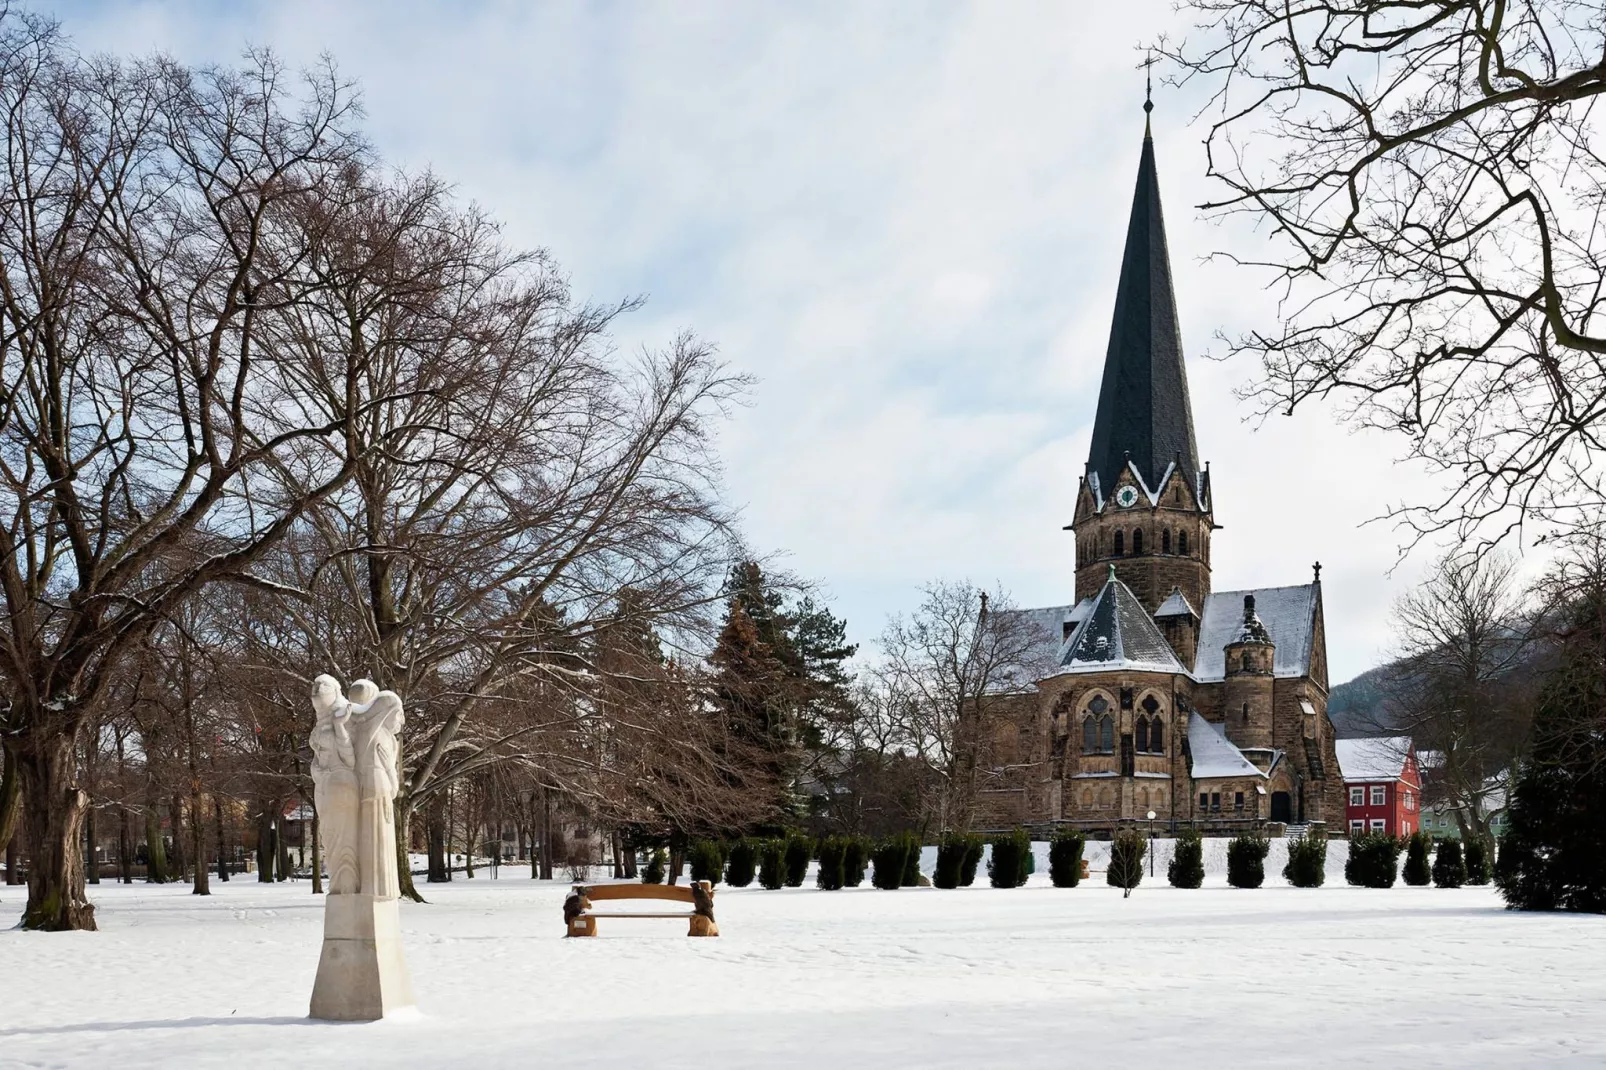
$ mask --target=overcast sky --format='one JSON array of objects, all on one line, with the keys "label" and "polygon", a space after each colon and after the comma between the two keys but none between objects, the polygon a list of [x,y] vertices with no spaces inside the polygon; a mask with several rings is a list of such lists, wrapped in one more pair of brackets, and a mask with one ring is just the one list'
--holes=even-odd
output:
[{"label": "overcast sky", "polygon": [[[362,88],[372,140],[406,170],[434,169],[504,220],[510,242],[549,248],[583,297],[648,296],[646,308],[620,324],[621,346],[659,345],[685,327],[717,343],[729,363],[758,377],[751,405],[735,415],[723,438],[727,484],[752,545],[821,585],[857,641],[874,640],[888,613],[912,608],[921,582],[947,577],[1001,585],[1026,606],[1072,601],[1073,556],[1068,524],[1087,451],[1142,134],[1141,42],[1181,30],[1170,0],[938,3],[369,3],[365,2],[51,4],[81,48],[122,52],[162,49],[192,63],[231,62],[247,44],[271,46],[295,63],[328,51]],[[1233,332],[1276,315],[1254,274],[1203,258],[1215,250],[1256,251],[1260,238],[1202,221],[1194,206],[1209,197],[1195,99],[1160,87],[1154,114],[1156,148],[1201,458],[1211,462],[1217,507],[1215,589],[1304,583],[1321,560],[1333,681],[1345,680],[1387,656],[1389,604],[1424,564],[1415,556],[1393,572],[1400,532],[1365,520],[1431,486],[1420,471],[1395,463],[1400,443],[1342,429],[1331,412],[1313,409],[1259,426],[1233,393],[1256,369],[1207,359],[1217,331]]]}]

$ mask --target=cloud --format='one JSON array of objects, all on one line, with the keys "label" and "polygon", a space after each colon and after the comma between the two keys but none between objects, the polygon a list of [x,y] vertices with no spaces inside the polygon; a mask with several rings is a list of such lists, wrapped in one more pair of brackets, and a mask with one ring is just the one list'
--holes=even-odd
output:
[{"label": "cloud", "polygon": [[[1026,605],[1071,601],[1074,569],[1067,523],[1088,444],[1142,129],[1139,43],[1175,26],[1170,3],[789,4],[693,3],[404,5],[288,2],[248,7],[210,3],[68,4],[55,9],[84,48],[127,52],[161,48],[193,62],[228,62],[248,43],[271,46],[298,63],[328,50],[363,87],[373,139],[388,158],[409,169],[433,168],[505,220],[509,241],[547,247],[572,274],[576,292],[603,300],[646,293],[650,304],[620,327],[620,345],[660,344],[686,326],[717,342],[729,362],[761,379],[752,403],[722,433],[730,490],[755,548],[785,550],[795,572],[822,580],[859,641],[874,638],[887,614],[914,606],[921,581],[947,576],[1001,583]],[[1186,125],[1199,100],[1165,89],[1156,94],[1155,134],[1200,450],[1211,463],[1221,524],[1213,560],[1217,588],[1305,582],[1313,560],[1323,561],[1333,678],[1341,680],[1374,664],[1387,645],[1389,601],[1421,568],[1415,558],[1393,575],[1398,532],[1360,523],[1431,486],[1421,473],[1395,463],[1396,442],[1349,432],[1319,408],[1257,426],[1232,392],[1254,369],[1200,359],[1217,330],[1232,332],[1276,313],[1252,276],[1202,259],[1213,250],[1260,239],[1200,221],[1191,207],[1207,198],[1200,130]]]}]

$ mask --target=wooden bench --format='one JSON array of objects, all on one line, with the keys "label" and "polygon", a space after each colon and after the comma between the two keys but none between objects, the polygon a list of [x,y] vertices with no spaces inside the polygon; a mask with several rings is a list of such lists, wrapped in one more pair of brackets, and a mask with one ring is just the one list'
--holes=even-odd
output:
[{"label": "wooden bench", "polygon": [[[689,937],[715,937],[719,935],[713,912],[713,889],[709,881],[698,881],[688,887],[646,884],[615,884],[595,886],[574,885],[564,904],[564,916],[569,937],[588,937],[597,935],[596,918],[686,918],[690,920]],[[593,909],[595,903],[625,900],[656,900],[691,904],[693,910],[682,912],[611,911],[600,912]]]}]

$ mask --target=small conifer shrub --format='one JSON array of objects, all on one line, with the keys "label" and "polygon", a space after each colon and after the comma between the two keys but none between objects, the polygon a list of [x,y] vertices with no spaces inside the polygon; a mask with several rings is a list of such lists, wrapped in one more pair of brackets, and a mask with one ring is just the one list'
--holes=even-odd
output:
[{"label": "small conifer shrub", "polygon": [[1236,888],[1260,888],[1265,880],[1264,860],[1269,851],[1269,841],[1264,837],[1251,833],[1237,836],[1229,841],[1227,851],[1227,876],[1229,885]]},{"label": "small conifer shrub", "polygon": [[795,833],[786,838],[784,849],[784,861],[785,883],[786,887],[800,887],[806,875],[809,863],[814,853],[814,844],[810,837]]},{"label": "small conifer shrub", "polygon": [[727,862],[726,881],[731,887],[748,887],[756,877],[758,857],[758,851],[752,840],[743,837],[731,845]]},{"label": "small conifer shrub", "polygon": [[820,840],[817,847],[817,854],[819,863],[816,886],[824,890],[837,890],[843,888],[845,881],[844,865],[847,842],[840,837],[830,836]]},{"label": "small conifer shrub", "polygon": [[1143,864],[1148,845],[1146,835],[1135,827],[1118,830],[1111,844],[1109,865],[1106,872],[1108,885],[1123,888],[1123,898],[1129,897],[1131,890],[1139,885],[1143,877]]},{"label": "small conifer shrub", "polygon": [[687,857],[692,881],[708,881],[712,884],[719,884],[723,876],[724,860],[724,851],[722,845],[716,841],[700,839],[692,842],[689,848]]},{"label": "small conifer shrub", "polygon": [[953,889],[960,886],[965,860],[970,851],[974,837],[961,832],[949,832],[943,836],[938,845],[937,856],[932,881],[934,887],[945,889]]},{"label": "small conifer shrub", "polygon": [[919,868],[922,844],[919,836],[912,832],[903,833],[906,849],[905,864],[901,879],[903,887],[914,887],[919,885],[921,875]]},{"label": "small conifer shrub", "polygon": [[1316,888],[1324,885],[1327,842],[1325,834],[1320,832],[1309,832],[1304,836],[1291,840],[1288,845],[1288,859],[1282,874],[1291,886],[1301,888]]},{"label": "small conifer shrub", "polygon": [[1386,888],[1394,886],[1397,874],[1400,840],[1382,833],[1357,833],[1350,838],[1349,851],[1344,871],[1347,884],[1372,888]]},{"label": "small conifer shrub", "polygon": [[844,882],[846,887],[858,887],[862,884],[870,861],[871,849],[867,841],[861,837],[856,836],[846,839],[844,854]]},{"label": "small conifer shrub", "polygon": [[1492,877],[1492,868],[1489,861],[1489,852],[1484,840],[1475,835],[1464,844],[1464,856],[1467,873],[1467,883],[1471,885],[1487,885]]},{"label": "small conifer shrub", "polygon": [[1196,828],[1186,828],[1173,841],[1173,853],[1167,868],[1167,875],[1170,885],[1177,888],[1196,889],[1202,886],[1205,873],[1202,859],[1203,847],[1202,836]]},{"label": "small conifer shrub", "polygon": [[907,862],[908,848],[908,840],[901,836],[891,836],[881,842],[875,849],[873,856],[872,884],[878,889],[895,890],[903,886],[903,874]]},{"label": "small conifer shrub", "polygon": [[1438,844],[1432,867],[1432,880],[1435,886],[1441,888],[1458,888],[1467,882],[1467,869],[1464,860],[1460,841],[1445,839]]},{"label": "small conifer shrub", "polygon": [[1426,833],[1418,831],[1406,838],[1406,860],[1403,872],[1403,879],[1407,885],[1419,887],[1428,885],[1431,880],[1431,872],[1429,862],[1429,851],[1431,840]]},{"label": "small conifer shrub", "polygon": [[1049,851],[1050,878],[1054,887],[1073,888],[1079,884],[1081,877],[1081,864],[1087,838],[1080,832],[1069,828],[1057,831],[1050,842]]},{"label": "small conifer shrub", "polygon": [[1012,832],[999,835],[991,840],[991,855],[988,870],[992,886],[996,888],[1008,888],[1019,887],[1025,884],[1029,875],[1029,857],[1031,853],[1031,843],[1027,830],[1018,828]]},{"label": "small conifer shrub", "polygon": [[642,883],[649,884],[663,884],[666,875],[667,865],[667,857],[664,848],[658,847],[653,850],[648,862],[642,872]]},{"label": "small conifer shrub", "polygon": [[972,835],[969,838],[969,845],[962,862],[959,883],[961,887],[969,887],[973,884],[982,859],[985,852],[985,842],[980,836]]},{"label": "small conifer shrub", "polygon": [[777,839],[767,839],[758,844],[759,866],[758,878],[762,887],[769,890],[775,890],[784,886],[786,873],[784,855],[785,843]]}]

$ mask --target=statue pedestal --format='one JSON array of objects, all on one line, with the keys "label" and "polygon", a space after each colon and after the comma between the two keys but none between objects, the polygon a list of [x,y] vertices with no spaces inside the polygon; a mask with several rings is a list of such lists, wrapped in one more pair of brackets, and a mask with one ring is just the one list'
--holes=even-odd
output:
[{"label": "statue pedestal", "polygon": [[326,896],[323,944],[309,1014],[311,1018],[336,1021],[375,1021],[401,1008],[414,1006],[414,997],[399,935],[399,901],[358,894],[331,894]]}]

